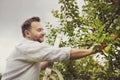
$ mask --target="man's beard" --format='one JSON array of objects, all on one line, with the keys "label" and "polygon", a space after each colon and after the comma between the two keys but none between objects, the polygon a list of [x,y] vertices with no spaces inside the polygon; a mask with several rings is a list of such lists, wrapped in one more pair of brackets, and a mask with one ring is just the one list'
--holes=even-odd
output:
[{"label": "man's beard", "polygon": [[41,37],[33,37],[33,40],[41,43],[43,42],[43,38],[42,40]]},{"label": "man's beard", "polygon": [[36,40],[41,43],[44,41]]},{"label": "man's beard", "polygon": [[35,41],[37,41],[41,43],[44,42],[39,39],[35,39]]}]

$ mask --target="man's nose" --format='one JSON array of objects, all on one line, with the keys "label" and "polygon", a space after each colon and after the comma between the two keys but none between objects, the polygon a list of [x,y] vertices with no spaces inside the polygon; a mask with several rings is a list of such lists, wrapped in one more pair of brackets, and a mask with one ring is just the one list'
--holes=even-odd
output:
[{"label": "man's nose", "polygon": [[47,33],[44,31],[42,31],[42,35],[45,35]]}]

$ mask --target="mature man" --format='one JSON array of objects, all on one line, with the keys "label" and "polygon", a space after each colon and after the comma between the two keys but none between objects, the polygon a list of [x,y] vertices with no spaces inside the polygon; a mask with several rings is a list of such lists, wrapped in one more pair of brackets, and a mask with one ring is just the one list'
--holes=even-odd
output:
[{"label": "mature man", "polygon": [[[22,26],[22,31],[24,39],[25,40],[21,41],[18,45],[16,45],[14,50],[10,56],[8,57],[7,62],[6,70],[4,74],[3,75],[2,80],[38,80],[38,79],[41,69],[45,68],[47,65],[51,65],[50,64],[49,62],[59,61],[63,61],[70,60],[78,59],[89,55],[94,53],[93,51],[93,47],[92,47],[89,49],[79,49],[67,47],[58,48],[50,46],[44,43],[43,44],[44,39],[44,35],[45,35],[43,27],[40,22],[40,21],[39,17],[32,17],[24,22]],[[45,60],[46,62],[44,62]]]}]

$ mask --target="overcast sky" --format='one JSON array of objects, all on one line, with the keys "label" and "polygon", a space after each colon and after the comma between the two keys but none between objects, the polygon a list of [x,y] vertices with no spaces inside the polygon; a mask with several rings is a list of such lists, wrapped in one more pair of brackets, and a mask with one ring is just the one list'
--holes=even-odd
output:
[{"label": "overcast sky", "polygon": [[[4,71],[5,67],[5,61],[7,56],[8,58],[8,56],[14,47],[14,45],[18,43],[21,39],[22,41],[21,27],[20,27],[23,22],[27,19],[34,16],[38,16],[40,17],[43,24],[44,26],[46,22],[51,22],[52,24],[56,24],[57,22],[57,20],[52,16],[51,11],[53,9],[59,9],[58,0],[0,0],[0,73]],[[83,4],[83,0],[78,0],[80,1],[79,3],[80,5]]]}]

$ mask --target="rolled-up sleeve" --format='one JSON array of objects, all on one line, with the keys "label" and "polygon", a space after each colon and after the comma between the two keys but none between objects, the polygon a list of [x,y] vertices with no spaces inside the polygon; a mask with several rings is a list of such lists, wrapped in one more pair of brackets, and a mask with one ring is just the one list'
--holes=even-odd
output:
[{"label": "rolled-up sleeve", "polygon": [[44,53],[42,56],[43,56],[43,59],[51,61],[64,61],[69,60],[70,56],[71,47],[70,49],[70,47],[66,47],[60,48],[50,47],[52,48],[46,48],[44,51],[43,49]]},{"label": "rolled-up sleeve", "polygon": [[69,47],[64,47],[60,48],[52,47],[43,43],[41,43],[34,41],[30,41],[26,43],[19,44],[17,48],[21,53],[22,54],[25,56],[26,60],[31,61],[37,62],[42,61],[61,61],[59,62],[64,61],[71,59],[70,58],[70,54],[71,48]]}]

